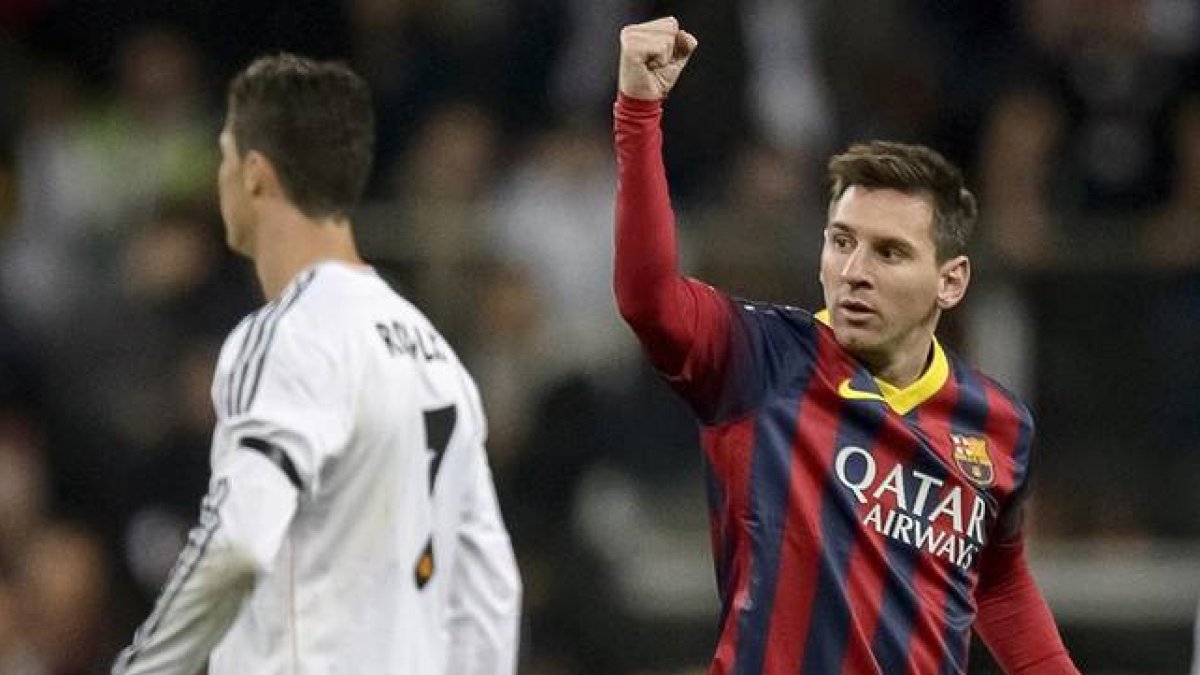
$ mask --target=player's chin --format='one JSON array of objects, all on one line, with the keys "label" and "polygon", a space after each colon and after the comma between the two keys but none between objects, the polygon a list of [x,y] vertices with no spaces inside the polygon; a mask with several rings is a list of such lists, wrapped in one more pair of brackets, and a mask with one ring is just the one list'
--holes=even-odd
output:
[{"label": "player's chin", "polygon": [[869,354],[878,351],[884,340],[877,329],[865,325],[844,323],[844,324],[834,326],[834,332],[837,342],[845,349],[855,354]]}]

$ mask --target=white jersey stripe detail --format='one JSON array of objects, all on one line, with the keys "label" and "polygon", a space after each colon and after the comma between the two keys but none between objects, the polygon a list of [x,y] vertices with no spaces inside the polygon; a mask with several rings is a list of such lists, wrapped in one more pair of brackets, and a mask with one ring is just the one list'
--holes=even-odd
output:
[{"label": "white jersey stripe detail", "polygon": [[263,345],[263,340],[270,326],[275,319],[282,303],[288,298],[295,289],[294,285],[285,296],[269,303],[255,314],[255,322],[251,329],[252,334],[248,336],[231,371],[228,414],[233,415],[238,411],[242,388],[251,363]]},{"label": "white jersey stripe detail", "polygon": [[235,394],[238,378],[237,374],[253,349],[253,344],[256,340],[265,318],[270,312],[273,307],[267,306],[256,312],[246,319],[249,323],[233,365],[227,378],[224,394],[224,413],[232,416],[235,406]]},{"label": "white jersey stripe detail", "polygon": [[[241,391],[239,391],[239,400],[241,404],[236,412],[243,413],[250,409],[258,389],[258,384],[277,329],[279,320],[297,301],[316,276],[316,268],[305,273],[296,284],[287,298],[282,300],[275,315],[270,318],[270,325],[266,330],[266,338],[253,366],[249,360],[245,365],[246,369],[243,377],[252,372],[250,389],[243,403],[241,399]],[[246,381],[244,378],[239,387],[244,386]]]},{"label": "white jersey stripe detail", "polygon": [[268,347],[269,339],[268,335],[273,333],[275,323],[298,292],[315,274],[315,270],[309,270],[294,284],[288,290],[283,297],[271,302],[256,313],[233,366],[230,370],[226,395],[226,414],[230,416],[243,412],[247,406],[242,405],[247,378],[257,362]]},{"label": "white jersey stripe detail", "polygon": [[191,577],[193,572],[203,559],[210,543],[220,526],[219,509],[228,494],[229,488],[227,481],[223,479],[216,482],[211,491],[203,500],[200,521],[189,535],[187,544],[168,576],[168,580],[154,610],[137,631],[132,644],[120,653],[111,675],[123,675],[133,664],[144,646],[154,635],[163,617],[169,610],[174,600]]},{"label": "white jersey stripe detail", "polygon": [[265,309],[262,320],[256,325],[257,331],[251,348],[233,372],[232,396],[231,400],[230,415],[236,414],[242,409],[240,402],[242,398],[245,381],[252,363],[256,360],[265,342],[265,337],[269,328],[273,324],[280,306],[279,302],[274,302]]}]

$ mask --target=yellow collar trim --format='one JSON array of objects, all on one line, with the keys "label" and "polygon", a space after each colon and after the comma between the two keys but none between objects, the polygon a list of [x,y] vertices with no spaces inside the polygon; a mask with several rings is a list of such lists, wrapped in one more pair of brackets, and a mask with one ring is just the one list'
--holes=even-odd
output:
[{"label": "yellow collar trim", "polygon": [[[931,398],[942,388],[949,377],[950,370],[948,360],[940,343],[934,335],[932,345],[932,358],[930,364],[918,379],[906,387],[897,387],[877,377],[873,379],[887,405],[898,414],[904,415]],[[813,316],[828,327],[830,324],[828,309],[822,309]]]}]

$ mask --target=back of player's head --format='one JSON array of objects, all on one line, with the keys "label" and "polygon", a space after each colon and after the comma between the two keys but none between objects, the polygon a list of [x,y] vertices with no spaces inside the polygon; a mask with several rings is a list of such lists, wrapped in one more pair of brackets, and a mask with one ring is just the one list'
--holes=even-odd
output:
[{"label": "back of player's head", "polygon": [[235,77],[228,90],[228,123],[240,156],[254,150],[266,156],[275,168],[285,194],[302,212],[311,217],[346,216],[353,208],[363,193],[373,159],[374,123],[370,94],[366,82],[341,63],[316,61],[286,53],[258,58]]},{"label": "back of player's head", "polygon": [[965,253],[978,216],[978,207],[975,197],[966,187],[961,171],[937,152],[925,146],[883,141],[854,144],[845,152],[830,158],[828,169],[831,185],[831,205],[837,202],[848,188],[855,185],[870,189],[893,189],[909,194],[922,194],[930,198],[933,208],[933,237],[939,262]]}]

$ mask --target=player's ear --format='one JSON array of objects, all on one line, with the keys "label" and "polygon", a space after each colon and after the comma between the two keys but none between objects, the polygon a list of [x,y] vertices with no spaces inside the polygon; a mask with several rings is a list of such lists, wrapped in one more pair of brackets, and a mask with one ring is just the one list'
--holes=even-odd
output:
[{"label": "player's ear", "polygon": [[959,303],[965,295],[970,279],[970,259],[963,254],[950,259],[940,265],[940,274],[937,301],[938,306],[943,310],[951,309]]},{"label": "player's ear", "polygon": [[277,194],[279,190],[278,176],[272,163],[264,154],[256,150],[248,151],[243,161],[243,187],[248,195],[255,196],[262,196],[268,194]]}]

